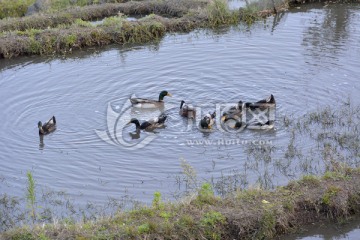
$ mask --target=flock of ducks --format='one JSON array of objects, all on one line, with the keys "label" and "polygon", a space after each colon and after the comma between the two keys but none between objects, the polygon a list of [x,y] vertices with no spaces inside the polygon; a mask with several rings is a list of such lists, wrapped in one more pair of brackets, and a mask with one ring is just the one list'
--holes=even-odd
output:
[{"label": "flock of ducks", "polygon": [[[242,120],[243,112],[249,109],[253,111],[257,109],[264,110],[276,107],[275,97],[271,94],[268,98],[252,103],[239,101],[236,105],[229,106],[222,111],[222,115],[220,119],[221,123],[226,123],[231,120],[232,124],[231,128],[237,129],[244,127],[251,129],[271,129],[275,126],[273,121],[261,122],[258,121],[249,123],[244,123]],[[141,130],[151,131],[157,128],[163,128],[167,117],[163,112],[161,115],[153,119],[141,123],[137,118],[132,118],[128,124],[135,124],[137,133]],[[140,108],[159,108],[164,106],[164,96],[173,96],[166,91],[161,91],[158,100],[155,100],[143,98],[130,98],[130,101],[133,107]],[[40,120],[38,123],[39,135],[45,135],[53,132],[56,128],[56,120],[54,115],[50,120],[43,124]],[[191,119],[195,119],[196,115],[196,109],[193,105],[185,103],[182,99],[180,106],[179,114],[183,117]],[[205,116],[200,120],[199,126],[203,129],[211,129],[214,124],[215,124],[216,112],[205,114]]]}]

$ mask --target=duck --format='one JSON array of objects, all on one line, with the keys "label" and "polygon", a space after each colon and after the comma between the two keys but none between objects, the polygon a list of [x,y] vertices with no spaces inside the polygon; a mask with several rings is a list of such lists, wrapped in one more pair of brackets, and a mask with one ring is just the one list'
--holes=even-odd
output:
[{"label": "duck", "polygon": [[241,119],[242,115],[243,107],[243,103],[244,102],[240,101],[235,105],[229,106],[225,108],[224,109],[222,112],[221,122],[225,122],[227,118],[228,119],[233,119],[233,118],[237,119]]},{"label": "duck", "polygon": [[48,134],[52,132],[56,129],[56,120],[55,116],[53,116],[45,123],[43,125],[41,121],[38,122],[39,135],[44,135]]},{"label": "duck", "polygon": [[142,98],[130,98],[130,101],[133,107],[142,108],[156,108],[160,107],[164,105],[164,103],[163,101],[165,96],[169,96],[170,97],[172,96],[169,92],[164,90],[160,92],[158,100],[154,100]]},{"label": "duck", "polygon": [[262,109],[274,107],[276,106],[276,102],[274,97],[272,93],[268,98],[260,100],[254,103],[248,103],[250,102],[245,103],[245,107],[248,108],[250,108],[252,110],[258,108]]},{"label": "duck", "polygon": [[192,104],[186,104],[184,100],[182,100],[180,106],[180,110],[179,112],[181,116],[186,117],[190,119],[195,119],[196,111]]},{"label": "duck", "polygon": [[222,117],[221,118],[221,122],[227,127],[229,127],[233,129],[239,129],[243,127],[246,127],[246,123],[243,122],[241,116],[239,116],[236,114],[232,114],[228,112],[224,112]]},{"label": "duck", "polygon": [[151,131],[157,128],[161,128],[164,127],[164,124],[167,117],[165,114],[161,114],[160,116],[155,118],[148,121],[145,121],[140,124],[139,120],[135,118],[133,118],[127,123],[130,124],[134,123],[136,127],[136,131],[142,130]]},{"label": "duck", "polygon": [[209,113],[204,116],[201,120],[200,123],[200,127],[203,129],[211,129],[215,122],[216,112],[212,112],[214,113]]}]

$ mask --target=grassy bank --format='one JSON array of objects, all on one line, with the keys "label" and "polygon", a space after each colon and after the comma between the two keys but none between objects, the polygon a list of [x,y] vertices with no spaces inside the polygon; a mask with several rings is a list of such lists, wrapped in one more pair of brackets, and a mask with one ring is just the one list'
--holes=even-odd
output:
[{"label": "grassy bank", "polygon": [[[54,12],[62,10],[68,8],[80,6],[81,7],[91,5],[97,5],[101,3],[119,3],[128,1],[126,0],[43,0],[40,5],[41,5],[39,10],[43,12]],[[37,0],[0,0],[0,19],[12,17],[20,17],[24,16],[27,12],[29,7],[33,5]]]},{"label": "grassy bank", "polygon": [[[187,32],[197,28],[209,28],[238,23],[241,19],[239,11],[230,11],[225,0],[216,0],[208,1],[198,0],[188,1],[163,0],[157,1],[130,2],[115,4],[104,4],[96,6],[89,6],[77,9],[68,10],[52,15],[37,15],[15,19],[0,20],[0,58],[10,58],[22,55],[47,55],[68,53],[76,49],[92,46],[100,46],[113,43],[121,44],[132,43],[141,43],[158,40],[167,32]],[[105,18],[109,17],[108,24],[94,26],[87,20]],[[147,16],[135,21],[128,22],[125,16]]]},{"label": "grassy bank", "polygon": [[0,19],[8,17],[19,17],[24,16],[27,11],[28,7],[29,6],[35,2],[35,0],[15,0],[17,1],[11,0],[1,0],[0,3]]},{"label": "grassy bank", "polygon": [[290,182],[287,186],[279,187],[275,190],[269,191],[258,189],[252,189],[234,192],[226,198],[222,198],[215,196],[210,184],[203,184],[194,195],[176,203],[166,203],[161,200],[161,195],[158,191],[154,195],[152,206],[148,207],[138,207],[132,211],[118,212],[112,217],[105,217],[101,220],[74,223],[70,221],[57,222],[53,224],[36,225],[31,227],[25,226],[6,231],[0,235],[0,239],[130,239],[218,239],[266,239],[292,231],[303,225],[325,220],[342,221],[360,212],[360,170],[336,165],[333,171],[325,173],[322,177],[304,176],[301,180]]},{"label": "grassy bank", "polygon": [[[8,18],[0,20],[0,58],[11,58],[23,55],[49,55],[69,53],[77,49],[94,46],[101,46],[109,44],[145,43],[161,39],[166,32],[188,32],[196,28],[215,28],[219,26],[235,24],[242,22],[250,24],[261,18],[286,10],[290,6],[303,3],[295,0],[285,0],[259,1],[247,4],[247,7],[239,10],[229,10],[226,0],[162,0],[156,1],[152,0],[142,1],[106,1],[102,4],[98,1],[70,1],[61,0],[57,1],[49,1],[54,5],[49,5],[49,10],[42,13],[20,18]],[[89,21],[99,19],[118,17],[122,19],[106,25],[93,26]],[[145,17],[133,22],[127,22],[125,16]],[[26,1],[19,0],[11,2],[13,4]],[[10,2],[5,1],[0,3],[10,5]],[[65,8],[69,6],[83,6],[81,7]],[[55,12],[50,9],[61,9]],[[352,0],[356,3],[360,0]]]}]

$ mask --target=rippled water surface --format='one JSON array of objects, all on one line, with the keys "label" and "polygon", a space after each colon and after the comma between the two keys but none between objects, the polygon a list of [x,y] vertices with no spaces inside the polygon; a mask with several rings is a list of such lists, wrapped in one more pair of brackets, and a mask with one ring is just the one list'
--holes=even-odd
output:
[{"label": "rippled water surface", "polygon": [[[285,184],[302,173],[295,169],[286,175],[275,170],[273,165],[262,164],[255,170],[247,170],[247,164],[253,164],[247,155],[248,144],[223,145],[223,139],[238,139],[258,144],[262,141],[276,147],[277,151],[272,160],[281,160],[290,135],[284,130],[283,121],[284,116],[294,119],[299,118],[305,113],[329,105],[341,106],[349,99],[355,104],[359,104],[360,30],[360,5],[314,5],[287,12],[251,27],[241,26],[214,31],[197,31],[187,34],[168,35],[159,43],[142,46],[110,47],[103,49],[88,49],[63,58],[28,57],[11,60],[0,60],[0,109],[1,113],[0,140],[0,176],[2,181],[0,191],[17,196],[24,196],[26,185],[26,172],[31,170],[38,186],[66,191],[80,203],[90,201],[102,204],[109,197],[119,198],[126,193],[141,201],[151,202],[153,192],[159,190],[167,199],[184,190],[180,182],[181,159],[185,159],[195,169],[200,180],[217,180],[224,176],[243,174],[247,185],[255,184],[268,175],[272,176],[270,186]],[[236,102],[240,100],[254,101],[267,97],[271,92],[277,100],[276,129],[267,132],[246,130],[240,133],[227,133],[215,128],[211,133],[202,133],[195,125],[189,128],[186,121],[178,115],[178,107],[181,99],[202,107],[203,113],[215,109],[216,104]],[[143,148],[132,150],[124,146],[138,143],[152,135],[143,132],[139,139],[131,139],[129,133],[134,131],[134,126],[122,126],[131,117],[146,119],[158,115],[160,111],[141,111],[127,108],[129,95],[135,94],[142,97],[156,98],[162,89],[169,91],[174,97],[165,99],[165,111],[168,115],[166,127],[157,131],[156,138]],[[39,145],[37,122],[49,119],[54,114],[58,122],[57,130],[44,138],[44,146]],[[108,143],[97,135],[107,130],[114,131],[122,142]],[[191,146],[192,141],[209,140],[216,144]],[[304,141],[302,148],[309,148]]]}]

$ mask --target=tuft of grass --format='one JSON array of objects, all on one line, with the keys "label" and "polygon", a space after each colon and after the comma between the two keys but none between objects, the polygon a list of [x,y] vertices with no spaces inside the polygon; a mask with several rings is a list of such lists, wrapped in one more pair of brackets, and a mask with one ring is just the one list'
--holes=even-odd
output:
[{"label": "tuft of grass", "polygon": [[331,201],[332,197],[336,196],[336,194],[340,191],[342,190],[339,187],[335,186],[329,186],[324,194],[322,198],[322,203],[329,206],[330,204],[331,206]]},{"label": "tuft of grass", "polygon": [[222,239],[221,236],[221,226],[226,223],[226,218],[224,217],[222,213],[215,211],[212,211],[205,213],[201,220],[200,221],[200,225],[204,227],[205,233],[208,239]]},{"label": "tuft of grass", "polygon": [[162,203],[161,197],[161,193],[157,191],[157,192],[154,193],[154,197],[152,203],[153,208],[157,209],[158,210],[162,210],[164,207],[164,203]]},{"label": "tuft of grass", "polygon": [[144,223],[146,224],[143,224],[139,226],[138,225],[138,230],[139,234],[149,233],[150,231],[150,227],[149,223]]},{"label": "tuft of grass", "polygon": [[212,188],[211,184],[207,183],[203,183],[205,184],[202,184],[200,190],[199,188],[197,199],[196,197],[196,202],[201,205],[206,204],[213,204],[215,203],[217,199],[214,194],[214,192]]},{"label": "tuft of grass", "polygon": [[34,223],[36,219],[36,200],[35,185],[35,181],[31,172],[32,171],[28,171],[27,174],[28,183],[27,190],[26,198],[27,200],[27,205],[30,210],[30,215]]},{"label": "tuft of grass", "polygon": [[274,212],[270,209],[266,209],[261,219],[260,224],[260,229],[257,235],[257,239],[267,239],[272,238],[275,236],[276,230],[276,216]]},{"label": "tuft of grass", "polygon": [[249,25],[253,24],[256,21],[261,19],[258,14],[259,10],[256,6],[249,6],[245,8],[241,8],[239,12],[240,12],[240,20],[244,22]]},{"label": "tuft of grass", "polygon": [[304,175],[301,180],[301,182],[303,182],[305,184],[309,185],[316,186],[320,185],[320,179],[317,177],[313,175]]},{"label": "tuft of grass", "polygon": [[74,23],[74,25],[81,27],[94,27],[90,22],[82,20],[83,19],[76,19]]},{"label": "tuft of grass", "polygon": [[322,177],[322,179],[327,180],[348,180],[349,178],[350,177],[344,174],[344,173],[333,171],[327,171]]},{"label": "tuft of grass", "polygon": [[122,26],[124,21],[126,20],[126,16],[122,15],[118,15],[120,16],[115,16],[107,18],[106,17],[101,25],[105,27],[112,27],[118,30],[121,29]]},{"label": "tuft of grass", "polygon": [[228,4],[226,0],[212,0],[208,6],[207,9],[207,14],[208,20],[211,26],[215,27],[216,26],[228,24],[233,24],[238,22],[239,20],[239,16],[238,12],[230,11]]}]

